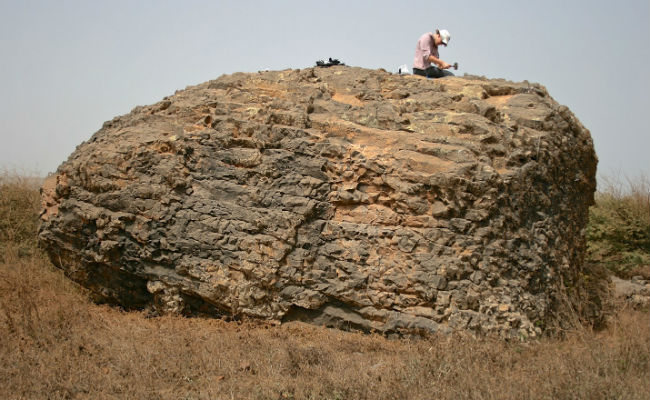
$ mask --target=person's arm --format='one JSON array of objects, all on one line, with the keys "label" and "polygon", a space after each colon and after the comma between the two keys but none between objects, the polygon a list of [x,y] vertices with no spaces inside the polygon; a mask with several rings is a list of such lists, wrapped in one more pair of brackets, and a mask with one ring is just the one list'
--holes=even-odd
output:
[{"label": "person's arm", "polygon": [[430,55],[428,59],[430,62],[436,65],[441,69],[446,69],[451,68],[451,65],[437,58],[433,55]]}]

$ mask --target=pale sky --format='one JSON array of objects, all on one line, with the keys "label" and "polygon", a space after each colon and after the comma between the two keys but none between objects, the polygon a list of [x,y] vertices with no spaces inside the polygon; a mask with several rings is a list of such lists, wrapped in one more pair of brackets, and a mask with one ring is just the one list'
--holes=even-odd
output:
[{"label": "pale sky", "polygon": [[440,50],[442,60],[460,63],[458,73],[541,83],[559,103],[567,105],[591,132],[599,159],[599,173],[635,176],[650,173],[650,0],[592,1],[414,1],[354,0],[248,1],[50,0],[0,0],[0,169],[41,176],[53,171],[84,141],[114,116],[128,113],[134,106],[152,104],[180,89],[232,73],[312,67],[318,59],[337,58],[349,65],[395,72],[402,63],[411,66],[416,42],[421,34],[441,27],[452,32],[449,46]]}]

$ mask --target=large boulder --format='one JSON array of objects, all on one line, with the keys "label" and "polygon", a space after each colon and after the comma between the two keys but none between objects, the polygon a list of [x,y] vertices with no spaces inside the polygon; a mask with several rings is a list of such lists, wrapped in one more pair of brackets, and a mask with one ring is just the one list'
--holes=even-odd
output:
[{"label": "large boulder", "polygon": [[237,73],[179,91],[154,105],[141,107],[108,122],[68,158],[43,186],[44,207],[39,237],[53,263],[99,298],[132,309],[150,308],[158,312],[256,318],[276,322],[295,320],[381,332],[450,331],[464,329],[513,336],[536,336],[557,319],[577,296],[585,249],[584,230],[595,187],[596,158],[590,134],[567,108],[556,103],[541,85],[465,76],[433,80],[341,66],[245,74]]}]

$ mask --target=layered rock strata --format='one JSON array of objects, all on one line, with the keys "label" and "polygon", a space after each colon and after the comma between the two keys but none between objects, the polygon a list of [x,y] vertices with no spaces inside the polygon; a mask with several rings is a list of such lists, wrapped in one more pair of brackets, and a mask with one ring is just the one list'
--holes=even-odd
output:
[{"label": "layered rock strata", "polygon": [[255,318],[278,322],[296,319],[369,331],[399,332],[472,330],[509,336],[538,336],[570,300],[581,271],[585,248],[584,229],[595,186],[596,159],[590,134],[567,108],[556,103],[541,85],[471,77],[430,80],[350,67],[231,74],[178,92],[153,105],[135,108],[131,113],[108,121],[91,139],[81,145],[44,185],[40,239],[54,264],[101,299],[134,309],[151,307],[160,312]]}]

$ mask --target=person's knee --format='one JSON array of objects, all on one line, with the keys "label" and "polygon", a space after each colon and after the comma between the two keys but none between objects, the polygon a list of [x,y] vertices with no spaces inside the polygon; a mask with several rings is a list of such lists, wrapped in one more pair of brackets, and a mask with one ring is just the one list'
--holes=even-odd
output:
[{"label": "person's knee", "polygon": [[444,76],[442,70],[439,69],[439,68],[432,66],[426,70],[428,79],[429,78],[439,78],[443,76]]},{"label": "person's knee", "polygon": [[413,73],[414,75],[425,76],[425,77],[427,76],[426,71],[420,69],[414,68],[413,69]]}]

